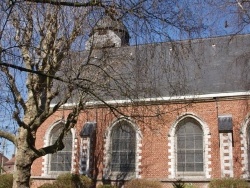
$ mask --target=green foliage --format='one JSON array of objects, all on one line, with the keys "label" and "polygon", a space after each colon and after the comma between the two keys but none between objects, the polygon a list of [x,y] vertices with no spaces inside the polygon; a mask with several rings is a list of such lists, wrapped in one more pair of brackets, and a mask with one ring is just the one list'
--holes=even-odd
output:
[{"label": "green foliage", "polygon": [[136,179],[132,180],[128,182],[125,184],[125,188],[162,188],[162,184],[160,182],[147,180],[143,179]]},{"label": "green foliage", "polygon": [[58,176],[58,177],[53,184],[46,183],[38,188],[90,188],[92,185],[93,184],[91,179],[85,176],[75,174],[65,173],[67,174],[62,174]]},{"label": "green foliage", "polygon": [[177,181],[172,183],[173,187],[176,188],[185,188],[185,183],[180,179],[178,180]]},{"label": "green foliage", "polygon": [[118,188],[114,185],[106,184],[102,185],[98,185],[97,188]]},{"label": "green foliage", "polygon": [[0,175],[0,188],[12,188],[13,182],[13,175],[11,174],[2,174],[4,175]]},{"label": "green foliage", "polygon": [[178,180],[177,181],[172,183],[173,187],[176,188],[196,188],[196,186],[188,183],[185,183],[180,179]]},{"label": "green foliage", "polygon": [[66,174],[62,174],[58,176],[56,180],[53,184],[56,188],[75,188],[75,184],[78,184],[78,181],[76,177],[75,176],[75,175],[68,173],[64,173]]},{"label": "green foliage", "polygon": [[209,183],[209,188],[248,188],[249,186],[248,182],[246,182],[246,181],[242,179],[230,178],[225,178],[221,179],[217,179],[213,180]]},{"label": "green foliage", "polygon": [[41,186],[38,187],[40,188],[54,188],[56,187],[52,184],[50,183],[46,183]]},{"label": "green foliage", "polygon": [[93,186],[93,182],[91,178],[90,180],[90,178],[83,175],[80,175],[79,177],[82,184],[84,185],[83,188],[89,188]]},{"label": "green foliage", "polygon": [[185,184],[185,188],[197,188],[195,185],[191,184]]}]

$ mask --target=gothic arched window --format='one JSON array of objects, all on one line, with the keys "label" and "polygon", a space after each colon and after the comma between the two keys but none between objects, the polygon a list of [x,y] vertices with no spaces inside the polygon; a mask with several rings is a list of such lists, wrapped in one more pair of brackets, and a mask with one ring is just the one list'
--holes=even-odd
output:
[{"label": "gothic arched window", "polygon": [[203,172],[204,170],[204,159],[203,154],[204,156],[203,137],[203,131],[201,127],[198,122],[191,118],[186,118],[181,121],[178,124],[176,131],[176,143],[177,149],[176,147],[177,153],[176,151],[177,169],[177,173],[192,174],[190,173]]},{"label": "gothic arched window", "polygon": [[111,129],[111,141],[110,145],[111,153],[111,160],[110,165],[112,173],[113,172],[123,172],[125,173],[130,172],[134,172],[135,170],[136,140],[136,132],[132,126],[127,122],[125,121],[121,121]]},{"label": "gothic arched window", "polygon": [[[50,154],[49,159],[49,172],[52,173],[65,172],[69,172],[71,171],[72,157],[72,134],[70,130],[65,136],[63,140],[64,146],[65,146],[64,149],[53,154]],[[57,139],[60,133],[61,133],[62,127],[61,125],[56,125],[52,130],[50,134],[50,142],[49,140],[50,145],[54,143]]]}]

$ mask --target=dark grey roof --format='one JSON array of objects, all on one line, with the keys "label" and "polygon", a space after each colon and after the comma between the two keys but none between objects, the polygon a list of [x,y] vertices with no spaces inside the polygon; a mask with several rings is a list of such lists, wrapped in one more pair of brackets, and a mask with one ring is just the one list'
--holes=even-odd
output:
[{"label": "dark grey roof", "polygon": [[[110,73],[113,74],[113,78],[117,78],[117,81],[110,81],[107,96],[116,90],[114,98],[133,97],[159,97],[185,95],[191,95],[248,91],[250,90],[250,35],[237,35],[224,37],[173,42],[135,46],[124,48],[112,49],[104,53],[110,54],[106,62],[110,64]],[[121,88],[118,88],[117,82],[121,83]],[[104,55],[102,51],[100,57]],[[116,91],[120,91],[119,95]]]},{"label": "dark grey roof", "polygon": [[[89,50],[78,54],[73,57],[84,64],[84,68],[82,71],[82,80],[90,80],[91,82],[84,81],[80,84],[84,84],[89,88],[93,94],[98,96],[101,100],[135,99],[142,98],[175,96],[209,94],[250,91],[250,35],[235,35],[222,37],[171,42],[114,48],[99,50],[94,50],[89,57]],[[70,76],[74,77],[73,73],[69,72]]]}]

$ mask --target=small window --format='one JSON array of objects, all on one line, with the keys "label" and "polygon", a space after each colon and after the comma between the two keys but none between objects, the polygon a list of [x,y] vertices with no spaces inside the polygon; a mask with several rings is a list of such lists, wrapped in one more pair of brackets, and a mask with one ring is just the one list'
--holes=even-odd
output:
[{"label": "small window", "polygon": [[203,132],[200,125],[194,120],[190,118],[185,118],[187,119],[182,120],[177,127],[176,134],[177,158],[176,156],[177,162],[177,173],[182,172],[187,173],[198,172],[202,172],[204,171],[203,146]]},{"label": "small window", "polygon": [[[69,172],[71,171],[72,155],[72,133],[69,131],[63,140],[65,146],[64,149],[55,153],[50,155],[49,164],[49,171],[52,172]],[[57,126],[51,131],[50,144],[53,144],[56,140],[61,132],[62,128]]]},{"label": "small window", "polygon": [[114,172],[121,172],[126,173],[135,171],[135,157],[136,139],[136,135],[135,131],[131,125],[125,121],[123,121],[114,126],[111,133],[111,171]]}]

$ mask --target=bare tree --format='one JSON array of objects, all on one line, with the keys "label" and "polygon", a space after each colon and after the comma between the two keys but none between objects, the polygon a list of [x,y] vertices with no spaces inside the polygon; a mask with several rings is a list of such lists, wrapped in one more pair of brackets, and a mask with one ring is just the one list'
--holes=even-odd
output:
[{"label": "bare tree", "polygon": [[[48,153],[53,153],[63,148],[64,146],[62,141],[64,136],[76,122],[78,114],[82,108],[83,104],[81,96],[78,103],[66,120],[64,129],[56,142],[51,146],[44,148],[35,148],[36,132],[39,127],[44,121],[48,117],[69,99],[74,89],[71,83],[64,87],[66,95],[62,97],[60,101],[55,104],[54,108],[50,108],[50,103],[58,94],[63,89],[58,86],[54,87],[54,79],[57,73],[61,68],[62,61],[67,57],[68,52],[72,44],[82,31],[82,21],[85,15],[84,11],[72,14],[73,19],[68,19],[61,14],[67,14],[68,10],[58,7],[54,7],[52,12],[52,7],[41,5],[33,5],[29,3],[18,3],[12,9],[8,19],[9,23],[5,26],[10,30],[4,32],[2,37],[5,41],[15,39],[10,42],[14,45],[11,50],[6,50],[5,42],[2,43],[1,62],[21,67],[25,67],[28,70],[24,76],[20,76],[20,72],[12,70],[6,66],[1,66],[1,73],[5,75],[6,89],[11,90],[12,114],[13,118],[17,123],[18,127],[17,137],[5,131],[1,131],[2,136],[10,140],[15,144],[17,149],[16,156],[16,171],[14,175],[14,187],[29,187],[30,170],[32,163],[35,159]],[[21,85],[26,81],[26,89]],[[73,25],[67,25],[72,21]]]}]

